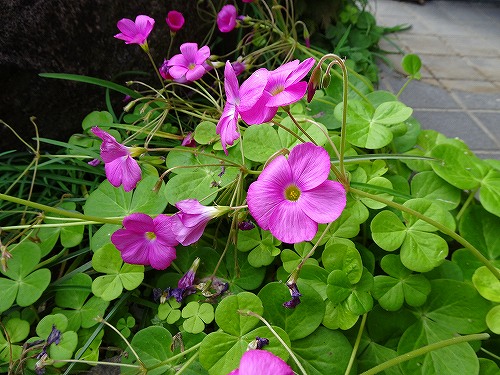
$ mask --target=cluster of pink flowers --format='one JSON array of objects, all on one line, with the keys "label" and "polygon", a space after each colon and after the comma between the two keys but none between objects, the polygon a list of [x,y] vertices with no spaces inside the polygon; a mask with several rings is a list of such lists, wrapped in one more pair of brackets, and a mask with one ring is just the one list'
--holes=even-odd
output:
[{"label": "cluster of pink flowers", "polygon": [[315,62],[314,58],[310,58],[300,63],[298,60],[291,61],[272,71],[262,68],[253,73],[250,77],[239,86],[233,66],[227,61],[224,74],[225,80],[226,104],[216,129],[221,138],[221,142],[224,150],[227,155],[227,145],[232,145],[240,135],[238,131],[238,121],[240,117],[249,125],[265,123],[271,120],[277,112],[279,107],[289,105],[298,101],[305,95],[308,83],[302,80],[311,69]]}]

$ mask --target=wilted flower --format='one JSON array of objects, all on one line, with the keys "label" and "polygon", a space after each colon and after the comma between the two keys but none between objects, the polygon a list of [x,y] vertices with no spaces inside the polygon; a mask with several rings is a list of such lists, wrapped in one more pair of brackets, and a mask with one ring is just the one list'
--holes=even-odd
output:
[{"label": "wilted flower", "polygon": [[168,67],[169,60],[165,59],[164,60],[162,64],[159,69],[159,72],[162,78],[166,80],[172,80],[173,78],[169,73],[169,65]]},{"label": "wilted flower", "polygon": [[318,230],[318,223],[330,223],[339,217],[346,205],[346,193],[342,184],[327,179],[330,171],[330,158],[326,150],[311,143],[304,143],[296,146],[291,150],[288,159],[281,155],[277,157],[266,166],[256,181],[251,184],[248,190],[247,199],[249,211],[262,229],[268,230],[278,239],[286,243],[295,243],[312,240]]},{"label": "wilted flower", "polygon": [[175,239],[172,229],[172,223],[171,216],[163,215],[159,215],[153,219],[148,215],[141,213],[133,213],[123,219],[124,229],[120,229],[114,232],[111,236],[111,241],[120,252],[123,260],[128,263],[132,264],[151,265],[153,268],[161,270],[167,268],[176,257],[176,253],[175,246],[179,244]]},{"label": "wilted flower", "polygon": [[199,268],[200,258],[196,258],[193,263],[189,270],[185,273],[179,281],[177,287],[170,291],[170,296],[173,296],[177,302],[181,302],[185,298],[190,295],[196,292],[196,288],[193,285],[197,269]]},{"label": "wilted flower", "polygon": [[239,368],[228,374],[229,375],[256,375],[254,374],[263,375],[294,375],[293,370],[280,358],[270,352],[263,350],[250,350],[244,353],[240,361]]},{"label": "wilted flower", "polygon": [[174,10],[170,11],[169,11],[167,15],[166,22],[172,32],[176,32],[180,30],[183,26],[185,22],[185,21],[184,17],[182,13]]},{"label": "wilted flower", "polygon": [[307,101],[309,104],[312,100],[316,91],[320,86],[321,82],[321,71],[320,67],[316,67],[313,71],[307,85]]},{"label": "wilted flower", "polygon": [[283,302],[283,306],[289,309],[295,308],[299,303],[300,305],[300,298],[302,295],[299,291],[297,286],[295,282],[291,283],[287,283],[287,287],[289,288],[292,299],[284,303]]},{"label": "wilted flower", "polygon": [[126,44],[138,44],[142,46],[147,45],[147,39],[149,35],[153,28],[155,21],[151,17],[144,15],[140,15],[136,17],[135,22],[129,19],[124,18],[117,22],[117,26],[121,33],[115,35],[114,37],[125,41]]},{"label": "wilted flower", "polygon": [[[235,72],[231,64],[227,60],[224,73],[225,78],[224,83],[227,100],[221,117],[216,127],[216,133],[220,135],[223,149],[227,156],[227,145],[232,145],[236,139],[240,136],[237,125],[240,113],[244,112],[248,114],[252,114],[252,107],[261,96],[266,85],[269,73],[266,69],[263,68],[256,71],[239,87]],[[241,118],[246,121],[246,117]]]},{"label": "wilted flower", "polygon": [[222,207],[205,206],[199,203],[199,201],[194,199],[188,199],[177,202],[176,206],[180,211],[172,216],[172,230],[177,241],[185,246],[189,245],[199,240],[203,233],[207,224],[210,220],[219,216],[227,212],[229,208],[221,206]]},{"label": "wilted flower", "polygon": [[194,140],[194,136],[192,132],[188,132],[182,141],[181,146],[190,147],[196,147],[196,141]]},{"label": "wilted flower", "polygon": [[235,28],[236,24],[237,10],[233,5],[224,5],[220,11],[217,16],[217,24],[220,31],[225,33],[231,31]]},{"label": "wilted flower", "polygon": [[185,43],[180,46],[181,55],[180,53],[172,57],[167,63],[169,73],[177,82],[185,82],[194,81],[202,77],[206,71],[210,69],[206,61],[210,56],[210,50],[208,46],[204,46],[199,49],[197,43]]},{"label": "wilted flower", "polygon": [[130,191],[135,188],[141,177],[141,170],[136,160],[132,156],[132,149],[117,142],[113,136],[97,127],[94,127],[90,130],[103,141],[100,147],[100,154],[102,159],[105,164],[105,171],[107,179],[113,186],[118,187],[122,184],[125,191]]},{"label": "wilted flower", "polygon": [[247,70],[247,65],[243,60],[241,56],[237,58],[237,60],[231,63],[232,66],[236,76],[240,75],[242,73]]},{"label": "wilted flower", "polygon": [[263,94],[248,113],[241,113],[242,118],[249,124],[258,124],[270,121],[276,113],[279,107],[289,105],[296,102],[302,98],[306,92],[307,88],[307,82],[301,81],[309,72],[315,62],[314,58],[308,58],[301,63],[297,60],[292,61],[281,66],[274,70],[269,72],[269,77],[265,88]]}]

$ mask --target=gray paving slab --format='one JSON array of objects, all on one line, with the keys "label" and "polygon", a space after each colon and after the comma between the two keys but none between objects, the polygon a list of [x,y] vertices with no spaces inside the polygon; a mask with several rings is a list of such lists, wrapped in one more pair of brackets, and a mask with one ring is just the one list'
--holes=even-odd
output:
[{"label": "gray paving slab", "polygon": [[401,100],[414,109],[414,116],[421,122],[423,129],[434,129],[448,136],[463,139],[476,154],[485,159],[490,158],[500,160],[500,2],[469,2],[433,0],[421,5],[411,1],[403,2],[396,0],[370,0],[371,8],[380,26],[392,26],[403,23],[412,24],[410,30],[389,35],[395,47],[386,41],[380,44],[387,50],[395,52],[387,57],[396,69],[390,69],[381,64],[381,70],[379,88],[397,93],[406,80],[400,64],[403,53],[398,54],[398,46],[406,53],[416,53],[421,57],[423,64],[421,81],[411,82],[401,96]]}]

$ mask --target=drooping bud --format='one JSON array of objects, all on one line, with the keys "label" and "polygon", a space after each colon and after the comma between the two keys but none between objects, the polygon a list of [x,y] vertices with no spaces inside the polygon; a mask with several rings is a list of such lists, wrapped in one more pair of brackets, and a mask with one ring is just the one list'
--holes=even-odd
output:
[{"label": "drooping bud", "polygon": [[321,70],[319,66],[319,64],[313,71],[307,85],[307,102],[309,103],[311,102],[316,91],[319,87],[321,82]]}]

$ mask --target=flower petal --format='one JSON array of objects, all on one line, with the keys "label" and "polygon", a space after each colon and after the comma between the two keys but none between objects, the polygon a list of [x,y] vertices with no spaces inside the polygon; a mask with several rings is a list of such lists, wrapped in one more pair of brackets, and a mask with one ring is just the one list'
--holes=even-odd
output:
[{"label": "flower petal", "polygon": [[326,150],[309,142],[295,146],[291,151],[288,160],[288,161],[293,174],[294,181],[301,191],[308,190],[316,187],[325,181],[328,177],[330,170],[330,158]]},{"label": "flower petal", "polygon": [[196,61],[198,51],[198,47],[197,43],[185,43],[180,46],[180,50],[182,54],[185,58],[187,60],[188,64],[197,62]]},{"label": "flower petal", "polygon": [[288,105],[296,102],[300,100],[305,94],[307,90],[307,82],[301,81],[286,87],[283,91],[271,97],[266,104],[267,107],[278,107]]},{"label": "flower petal", "polygon": [[157,238],[155,239],[159,242],[164,246],[172,247],[178,245],[178,241],[175,240],[174,233],[172,229],[172,216],[169,216],[161,214],[153,219],[154,227],[154,232]]},{"label": "flower petal", "polygon": [[335,181],[327,180],[315,188],[307,191],[303,191],[297,203],[301,210],[310,218],[316,222],[325,224],[336,220],[342,213],[346,205],[346,193],[343,185]]},{"label": "flower petal", "polygon": [[311,57],[307,59],[300,63],[294,71],[287,77],[286,81],[287,85],[290,85],[299,81],[305,77],[309,72],[315,63],[315,59]]},{"label": "flower petal", "polygon": [[131,264],[136,264],[149,265],[148,252],[147,250],[148,240],[145,236],[145,232],[136,232],[125,229],[120,229],[111,234],[111,240],[117,249],[121,252],[121,256],[124,261]]},{"label": "flower petal", "polygon": [[167,268],[176,258],[176,249],[173,247],[165,246],[161,243],[157,241],[151,241],[148,247],[148,260],[150,265],[154,268],[158,270],[162,270]]},{"label": "flower petal", "polygon": [[283,202],[276,206],[269,219],[269,231],[278,239],[283,242],[292,244],[312,240],[317,232],[318,228],[317,223],[304,213],[297,203],[285,200]]},{"label": "flower petal", "polygon": [[287,160],[284,156],[280,155],[273,160],[262,172],[257,181],[253,182],[249,187],[247,195],[247,199],[249,211],[262,229],[269,230],[269,220],[274,211],[285,199],[284,192],[286,188],[292,181],[292,174]]},{"label": "flower petal", "polygon": [[195,63],[200,65],[204,63],[210,56],[210,48],[207,46],[202,46],[197,52]]},{"label": "flower petal", "polygon": [[154,230],[154,221],[149,215],[142,213],[133,213],[123,218],[123,224],[126,229],[132,231],[140,233],[153,232]]},{"label": "flower petal", "polygon": [[226,62],[224,73],[224,84],[227,101],[233,104],[235,103],[235,99],[239,98],[239,85],[233,68],[229,61]]},{"label": "flower petal", "polygon": [[137,161],[128,155],[122,165],[122,181],[123,187],[126,192],[133,190],[141,179],[141,169]]},{"label": "flower petal", "polygon": [[240,137],[238,130],[238,114],[234,105],[228,102],[227,101],[224,109],[223,113],[216,127],[216,133],[220,135],[222,146],[224,151],[226,155],[228,154],[227,149],[227,145],[233,145],[234,141]]},{"label": "flower petal", "polygon": [[277,111],[277,107],[272,108],[265,106],[271,95],[265,91],[264,91],[262,95],[249,110],[245,111],[240,109],[240,116],[246,123],[250,125],[257,124],[261,124],[269,121],[273,118]]},{"label": "flower petal", "polygon": [[123,177],[123,164],[125,161],[126,157],[118,158],[110,162],[106,163],[104,167],[106,176],[111,185],[115,187],[119,187],[122,183]]},{"label": "flower petal", "polygon": [[205,73],[206,71],[204,67],[200,65],[197,65],[192,68],[193,69],[188,69],[185,75],[186,75],[186,79],[189,81],[193,81],[197,80],[202,77]]},{"label": "flower petal", "polygon": [[269,72],[266,68],[261,68],[253,73],[248,79],[243,82],[239,91],[239,95],[240,99],[239,107],[240,111],[246,111],[250,110],[261,97],[266,86],[268,81],[269,76]]},{"label": "flower petal", "polygon": [[240,375],[253,375],[257,374],[262,375],[293,375],[294,373],[288,364],[280,358],[270,352],[264,350],[260,350],[250,350],[244,353],[240,361],[238,373]]}]

